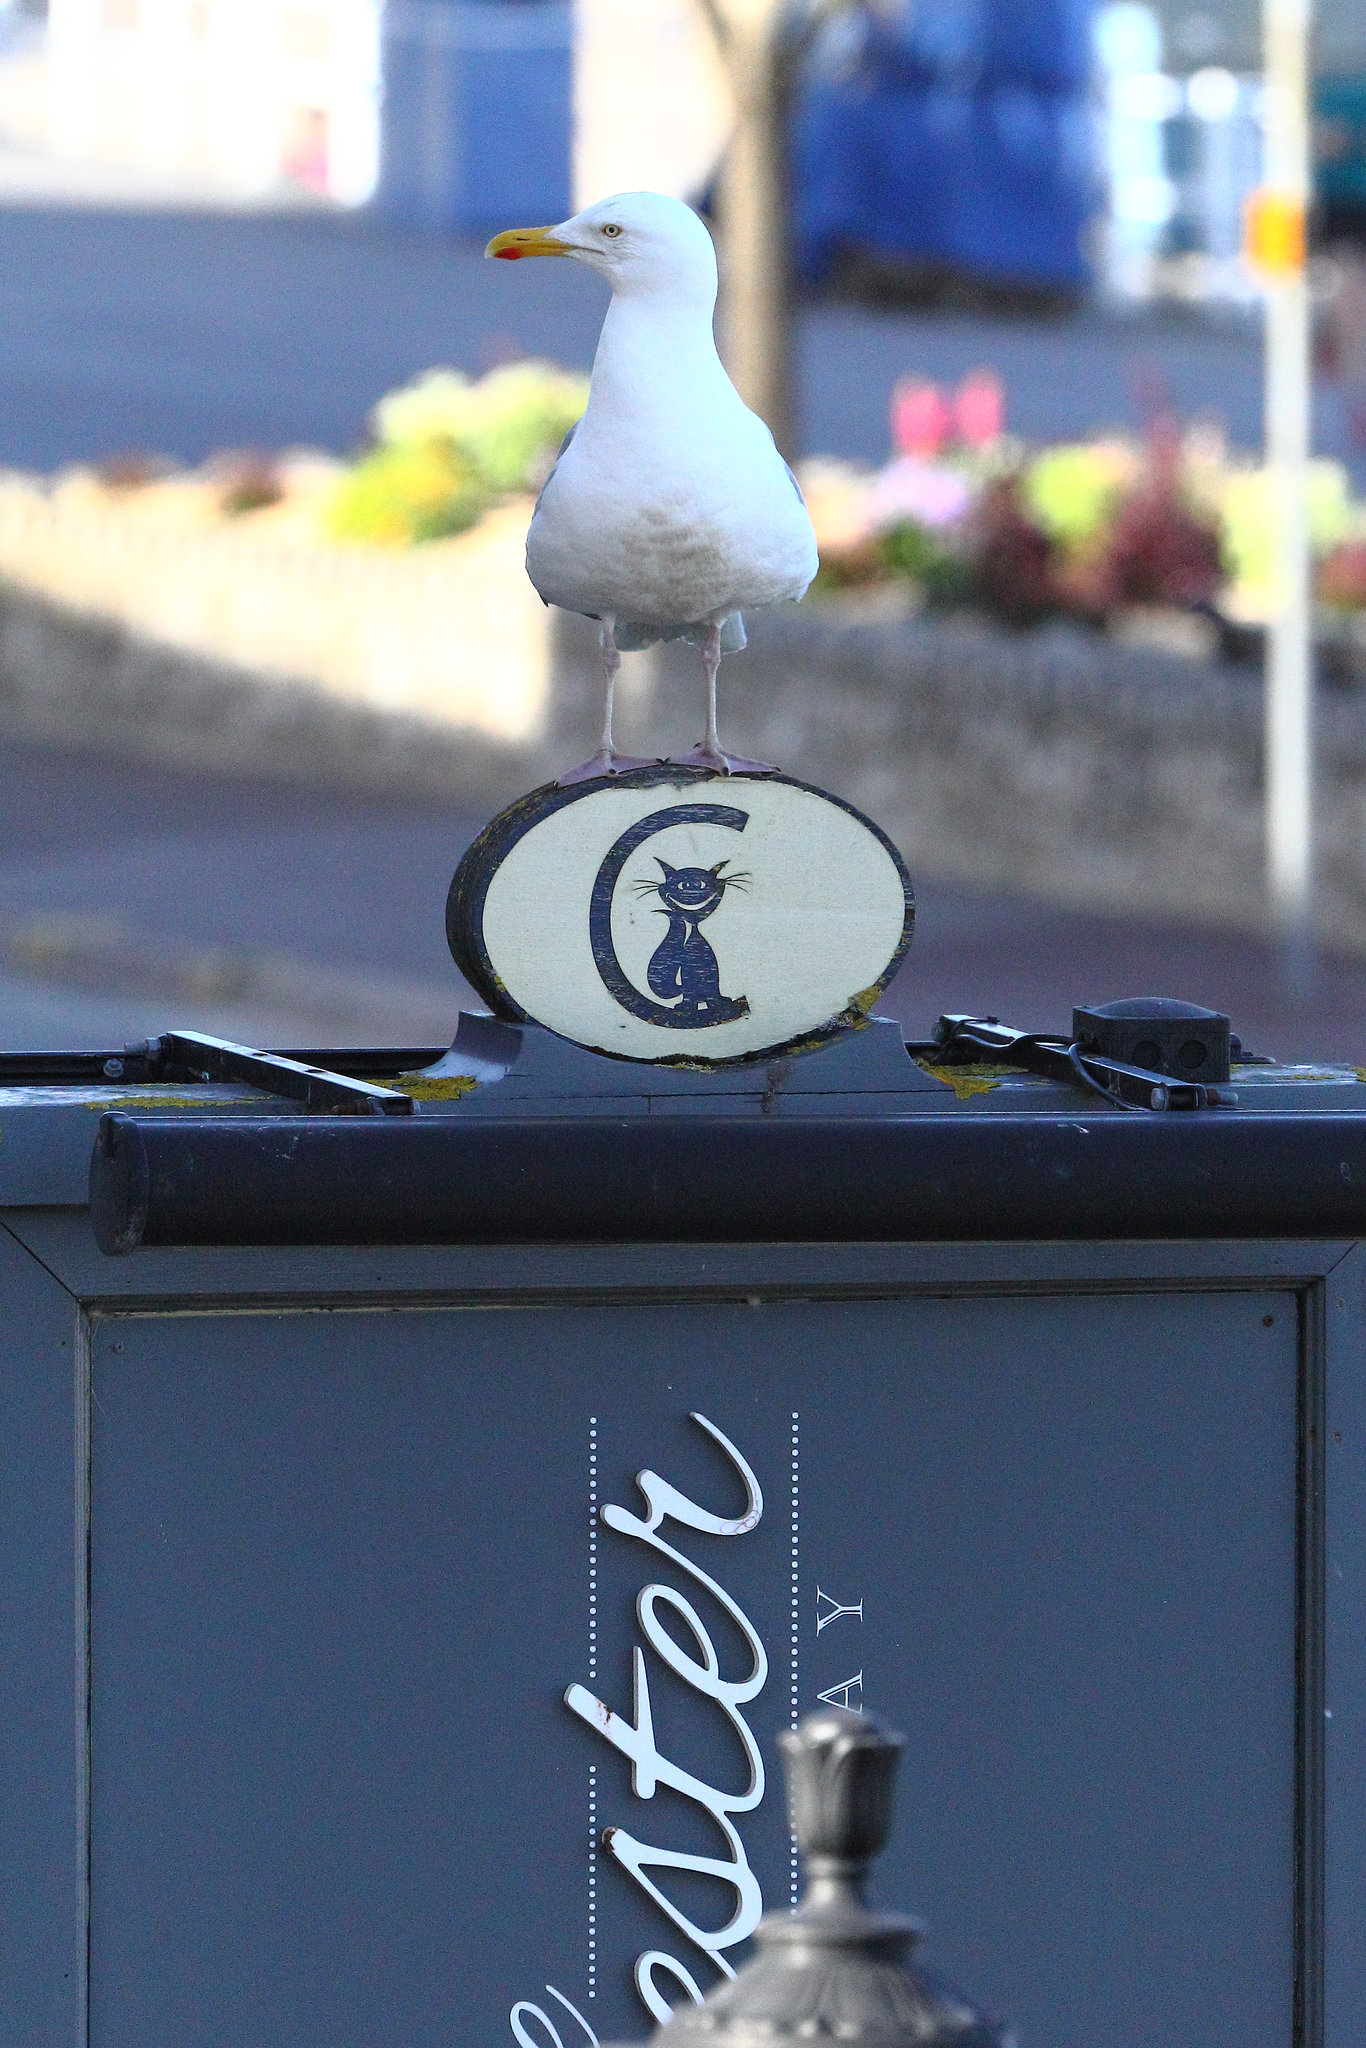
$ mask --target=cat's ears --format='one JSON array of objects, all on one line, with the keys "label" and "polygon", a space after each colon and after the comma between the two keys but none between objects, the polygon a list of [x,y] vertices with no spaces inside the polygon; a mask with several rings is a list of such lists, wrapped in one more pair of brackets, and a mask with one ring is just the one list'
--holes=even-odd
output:
[{"label": "cat's ears", "polygon": [[715,877],[719,877],[721,869],[729,865],[728,859],[724,859],[713,865],[709,872]]},{"label": "cat's ears", "polygon": [[674,867],[660,857],[655,855],[656,862],[660,867],[666,881],[672,877],[677,871]]}]

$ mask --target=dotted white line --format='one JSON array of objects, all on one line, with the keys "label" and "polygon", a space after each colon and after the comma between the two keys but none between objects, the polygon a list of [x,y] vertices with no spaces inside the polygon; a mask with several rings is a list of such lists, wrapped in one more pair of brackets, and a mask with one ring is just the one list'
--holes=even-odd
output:
[{"label": "dotted white line", "polygon": [[[590,1684],[597,1680],[597,1597],[598,1484],[597,1419],[590,1416],[588,1471],[588,1668]],[[597,1888],[598,1846],[596,1766],[589,1765],[588,1777],[587,1959],[587,1995],[590,2000],[596,1999],[597,1957]]]},{"label": "dotted white line", "polygon": [[596,1895],[598,1842],[597,1837],[597,1803],[596,1768],[589,1766],[588,1833],[587,1977],[589,1999],[596,1999],[597,1951]]},{"label": "dotted white line", "polygon": [[598,1483],[597,1426],[595,1417],[590,1419],[588,1491],[588,1653],[589,1680],[594,1681],[597,1675],[597,1555],[598,1533]]},{"label": "dotted white line", "polygon": [[[799,1721],[799,1628],[800,1616],[799,1567],[800,1524],[799,1518],[800,1454],[800,1429],[798,1412],[792,1411],[791,1418],[790,1462],[790,1647],[789,1651],[790,1721],[794,1729]],[[797,1906],[799,1895],[799,1861],[795,1836],[790,1836],[789,1863],[789,1901],[792,1908]]]}]

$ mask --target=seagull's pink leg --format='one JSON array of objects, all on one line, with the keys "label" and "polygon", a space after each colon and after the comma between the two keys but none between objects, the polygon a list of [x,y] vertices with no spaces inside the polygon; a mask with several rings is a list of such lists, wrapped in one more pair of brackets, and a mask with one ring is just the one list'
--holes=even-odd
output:
[{"label": "seagull's pink leg", "polygon": [[653,764],[644,758],[624,756],[614,748],[612,727],[615,684],[621,660],[615,641],[615,618],[605,614],[600,621],[600,639],[605,677],[605,709],[600,748],[592,758],[558,776],[556,786],[564,786],[581,781],[617,774]]},{"label": "seagull's pink leg", "polygon": [[680,757],[675,757],[681,765],[700,766],[725,774],[770,774],[779,772],[770,765],[726,754],[720,748],[717,726],[717,673],[721,657],[721,625],[712,624],[701,652],[707,683],[707,716],[705,736],[701,744]]}]

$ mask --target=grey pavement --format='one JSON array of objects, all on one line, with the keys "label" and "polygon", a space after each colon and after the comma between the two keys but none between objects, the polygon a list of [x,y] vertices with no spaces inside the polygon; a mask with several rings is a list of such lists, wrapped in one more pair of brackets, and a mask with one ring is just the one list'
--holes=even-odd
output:
[{"label": "grey pavement", "polygon": [[[0,206],[0,463],[40,469],[142,449],[196,461],[216,449],[309,444],[341,452],[355,445],[377,397],[422,369],[443,362],[475,373],[520,352],[588,367],[605,303],[602,285],[575,263],[485,264],[478,250],[431,234],[401,231],[368,217],[321,212],[261,213],[12,203]],[[875,309],[833,302],[805,307],[798,321],[799,432],[803,450],[876,461],[886,454],[888,396],[897,377],[911,371],[951,380],[981,363],[996,366],[1007,382],[1010,425],[1028,437],[1078,434],[1106,424],[1137,425],[1155,379],[1187,415],[1221,417],[1241,446],[1260,443],[1260,344],[1255,324],[1243,316],[1087,315],[1041,320]],[[1325,451],[1352,456],[1339,396],[1324,387],[1317,402],[1317,439]]]},{"label": "grey pavement", "polygon": [[169,1018],[223,1036],[275,1043],[438,1043],[468,996],[444,943],[444,898],[455,863],[482,820],[448,815],[435,806],[379,804],[315,789],[175,772],[116,757],[55,751],[4,741],[0,746],[0,1036],[6,1046],[122,1041],[167,1028]]},{"label": "grey pavement", "polygon": [[[443,1042],[467,993],[445,951],[444,898],[456,860],[484,819],[428,804],[368,801],[261,780],[228,779],[6,741],[0,747],[0,1046],[109,1048],[178,1025],[267,1046]],[[883,1009],[923,1037],[943,1010],[993,1013],[1027,1029],[1065,1029],[1073,1003],[1159,992],[1228,1009],[1248,1048],[1286,1058],[1366,1060],[1366,961],[1321,960],[1307,1001],[1284,993],[1274,947],[1236,935],[1064,911],[1022,898],[982,894],[920,874],[917,942]]]}]

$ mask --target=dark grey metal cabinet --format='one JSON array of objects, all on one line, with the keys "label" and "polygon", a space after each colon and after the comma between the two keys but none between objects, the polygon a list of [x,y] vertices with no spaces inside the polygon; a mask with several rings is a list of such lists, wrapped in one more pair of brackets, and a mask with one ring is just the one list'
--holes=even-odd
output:
[{"label": "dark grey metal cabinet", "polygon": [[1360,2048],[1366,2029],[1366,1409],[1362,1246],[1353,1241],[510,1245],[150,1249],[106,1259],[68,1188],[65,1203],[13,1203],[0,1233],[4,1720],[0,1743],[0,2042],[7,2048],[362,2048],[640,2038],[651,2024],[636,1979],[670,1997],[740,1959],[747,1900],[781,1905],[794,1881],[772,1738],[822,1696],[877,1708],[908,1734],[900,1823],[880,1877],[884,1895],[925,1913],[928,1958],[1015,2025],[1026,2048]]}]

